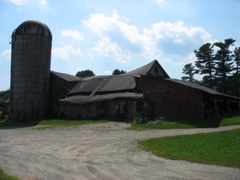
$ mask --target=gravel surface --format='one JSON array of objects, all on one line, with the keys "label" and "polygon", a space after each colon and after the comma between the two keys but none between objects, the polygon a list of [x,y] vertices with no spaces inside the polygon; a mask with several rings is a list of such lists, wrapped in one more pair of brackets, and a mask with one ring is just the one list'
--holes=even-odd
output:
[{"label": "gravel surface", "polygon": [[108,122],[110,123],[94,124],[68,128],[56,129],[35,130],[27,128],[21,129],[0,129],[0,166],[8,173],[25,180],[30,180],[34,179],[39,180],[135,180],[191,180],[197,180],[201,179],[212,180],[227,180],[240,179],[240,168],[233,168],[180,161],[170,160],[157,157],[148,152],[142,151],[136,149],[137,144],[136,140],[157,137],[171,136],[189,134],[215,132],[239,128],[240,126],[232,126],[216,128],[196,129],[163,130],[143,131],[136,131],[124,130],[131,125],[124,123]]}]

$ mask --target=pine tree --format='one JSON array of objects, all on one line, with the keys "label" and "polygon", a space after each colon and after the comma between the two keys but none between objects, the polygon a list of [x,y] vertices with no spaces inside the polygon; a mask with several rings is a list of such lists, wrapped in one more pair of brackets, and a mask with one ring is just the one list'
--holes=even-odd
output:
[{"label": "pine tree", "polygon": [[193,63],[188,63],[190,64],[186,64],[182,70],[184,75],[185,74],[189,76],[184,76],[183,75],[182,80],[192,82],[193,83],[194,82],[194,78],[193,78],[195,71],[195,67],[191,64]]},{"label": "pine tree", "polygon": [[215,56],[216,62],[216,66],[217,66],[216,70],[218,89],[220,92],[227,93],[227,89],[228,83],[227,84],[228,79],[228,75],[232,72],[233,68],[233,63],[232,59],[233,59],[232,51],[229,50],[230,46],[231,46],[235,45],[233,44],[236,40],[229,38],[230,39],[225,39],[224,42],[216,42],[214,45],[219,48]]},{"label": "pine tree", "polygon": [[234,52],[234,60],[236,64],[236,69],[235,67],[236,73],[236,95],[238,96],[240,95],[239,92],[239,76],[240,62],[240,47],[235,47]]},{"label": "pine tree", "polygon": [[215,65],[213,51],[213,45],[209,44],[211,43],[207,43],[203,45],[199,48],[200,49],[194,51],[195,55],[196,55],[197,59],[195,62],[195,65],[197,69],[196,73],[198,73],[206,76],[203,77],[203,84],[206,84],[204,85],[213,89],[214,85],[214,79]]}]

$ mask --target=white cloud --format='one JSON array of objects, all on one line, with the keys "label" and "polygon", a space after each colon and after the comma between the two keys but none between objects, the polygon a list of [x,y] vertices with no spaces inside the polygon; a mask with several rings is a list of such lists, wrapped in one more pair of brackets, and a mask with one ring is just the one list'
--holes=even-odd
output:
[{"label": "white cloud", "polygon": [[157,4],[161,7],[164,7],[167,3],[167,1],[165,0],[153,0],[157,3],[159,3]]},{"label": "white cloud", "polygon": [[179,64],[180,59],[184,59],[197,48],[204,43],[211,42],[211,35],[206,31],[200,27],[186,26],[181,20],[176,23],[166,22],[159,22],[154,24],[149,28],[143,28],[141,34],[139,29],[135,26],[122,21],[115,10],[111,16],[107,16],[103,14],[94,14],[90,15],[89,19],[83,22],[90,31],[99,37],[92,50],[103,56],[111,57],[115,60],[121,63],[126,63],[130,61],[135,55],[141,55],[149,59],[169,59],[169,57],[178,57],[177,62],[171,61],[173,65]]},{"label": "white cloud", "polygon": [[112,71],[104,71],[104,75],[112,75]]},{"label": "white cloud", "polygon": [[12,4],[19,5],[23,5],[28,3],[30,1],[26,0],[4,0],[7,2],[14,3]]},{"label": "white cloud", "polygon": [[52,54],[57,57],[64,60],[69,60],[71,55],[75,55],[80,56],[82,55],[82,52],[80,48],[74,48],[73,46],[69,45],[65,45],[62,47],[56,47],[52,49]]},{"label": "white cloud", "polygon": [[10,50],[6,50],[1,53],[1,56],[3,56],[10,60],[11,58],[11,50],[9,49]]},{"label": "white cloud", "polygon": [[62,36],[66,37],[70,37],[76,40],[80,40],[78,41],[83,40],[84,40],[84,37],[81,32],[80,32],[76,30],[62,30],[61,33]]},{"label": "white cloud", "polygon": [[177,44],[185,44],[183,39],[180,39],[178,38],[173,41]]},{"label": "white cloud", "polygon": [[34,0],[44,6],[47,5],[47,0]]},{"label": "white cloud", "polygon": [[120,63],[127,63],[131,58],[130,52],[124,52],[124,50],[122,50],[116,42],[111,41],[108,37],[104,36],[105,37],[101,37],[101,39],[96,42],[94,47],[91,49],[99,55],[103,55],[104,56],[113,58],[115,60]]},{"label": "white cloud", "polygon": [[7,2],[14,3],[12,4],[19,5],[24,5],[32,2],[36,2],[44,6],[47,5],[47,0],[4,0]]}]

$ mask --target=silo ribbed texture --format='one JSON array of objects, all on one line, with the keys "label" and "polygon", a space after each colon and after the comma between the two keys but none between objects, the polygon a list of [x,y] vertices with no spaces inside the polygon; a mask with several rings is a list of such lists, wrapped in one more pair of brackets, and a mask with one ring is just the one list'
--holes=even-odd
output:
[{"label": "silo ribbed texture", "polygon": [[27,21],[18,26],[18,28],[12,33],[12,38],[11,81],[11,119],[15,121],[33,120],[37,120],[42,119],[47,116],[48,112],[49,94],[49,82],[50,70],[51,56],[52,36],[50,31],[48,27],[44,24],[38,21]]}]

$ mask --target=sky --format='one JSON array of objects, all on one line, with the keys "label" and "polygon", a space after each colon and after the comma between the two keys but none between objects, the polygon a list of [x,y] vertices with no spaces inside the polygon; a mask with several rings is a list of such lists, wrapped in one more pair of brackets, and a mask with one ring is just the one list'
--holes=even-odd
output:
[{"label": "sky", "polygon": [[130,71],[142,66],[156,59],[166,71],[170,77],[179,79],[183,76],[182,69],[185,64],[192,63],[196,60],[194,50],[198,49],[205,43],[212,43],[218,41],[223,41],[228,38],[236,39],[235,46],[240,47],[240,0],[66,0],[0,0],[0,90],[7,90],[10,86],[11,50],[11,36],[13,31],[23,22],[29,20],[35,20],[43,22],[50,28],[53,38],[52,45],[51,70],[74,75],[79,71],[90,69],[97,75],[109,75],[115,69]]}]

